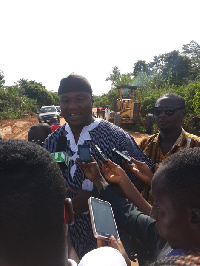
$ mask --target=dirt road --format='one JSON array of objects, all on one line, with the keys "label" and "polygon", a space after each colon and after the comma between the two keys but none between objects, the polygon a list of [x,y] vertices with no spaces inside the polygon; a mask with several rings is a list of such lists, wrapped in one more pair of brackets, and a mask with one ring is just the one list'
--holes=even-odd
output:
[{"label": "dirt road", "polygon": [[[28,136],[28,134],[27,134],[30,127],[35,124],[38,123],[38,115],[34,114],[31,116],[25,116],[25,117],[21,119],[9,120],[4,120],[0,121],[0,131],[3,138],[4,139],[23,139],[27,140]],[[137,143],[139,143],[143,137],[148,136],[147,134],[142,134],[137,132],[133,132],[129,131],[128,133],[133,136],[133,137]],[[61,118],[61,124],[64,124],[65,122],[64,118]]]}]

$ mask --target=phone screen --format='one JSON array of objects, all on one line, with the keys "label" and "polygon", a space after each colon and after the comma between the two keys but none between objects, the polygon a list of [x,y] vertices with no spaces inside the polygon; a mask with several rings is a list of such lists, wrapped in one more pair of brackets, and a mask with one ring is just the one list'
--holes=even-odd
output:
[{"label": "phone screen", "polygon": [[108,238],[112,235],[116,238],[114,239],[119,239],[119,237],[114,217],[110,203],[91,197],[90,200],[91,207],[90,211],[93,213],[91,213],[93,228],[95,237],[101,236],[104,238]]},{"label": "phone screen", "polygon": [[89,147],[88,145],[78,145],[79,158],[81,162],[91,162],[90,152]]}]

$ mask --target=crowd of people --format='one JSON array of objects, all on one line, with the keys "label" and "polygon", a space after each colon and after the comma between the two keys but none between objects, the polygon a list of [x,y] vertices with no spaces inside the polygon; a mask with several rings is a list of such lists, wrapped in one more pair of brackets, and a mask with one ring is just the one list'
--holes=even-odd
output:
[{"label": "crowd of people", "polygon": [[[105,108],[105,119],[95,118],[92,114],[93,99],[91,86],[87,79],[82,76],[72,73],[60,81],[58,92],[61,110],[66,123],[61,126],[56,120],[51,123],[55,128],[47,124],[37,124],[30,128],[28,135],[28,142],[24,140],[0,140],[0,265],[12,266],[39,265],[89,265],[135,265],[133,259],[136,255],[139,265],[166,265],[171,260],[176,266],[185,255],[184,262],[190,257],[197,265],[200,247],[200,138],[186,132],[182,126],[186,112],[184,99],[178,95],[169,93],[162,96],[155,102],[155,120],[160,132],[142,140],[138,146],[133,138],[126,132],[108,121]],[[92,196],[110,202],[112,206],[120,236],[120,241],[112,237],[106,241],[96,239],[93,235],[88,205],[88,199]],[[81,162],[79,158],[78,145],[89,145],[91,157],[91,163]],[[132,163],[128,163],[115,153],[112,148],[127,152],[131,158]],[[101,161],[96,150],[95,145],[99,147],[107,159],[105,163]]]},{"label": "crowd of people", "polygon": [[111,112],[108,106],[104,107],[106,106],[101,107],[97,106],[96,111],[96,118],[102,118],[107,120],[108,122],[110,118],[110,114]]}]

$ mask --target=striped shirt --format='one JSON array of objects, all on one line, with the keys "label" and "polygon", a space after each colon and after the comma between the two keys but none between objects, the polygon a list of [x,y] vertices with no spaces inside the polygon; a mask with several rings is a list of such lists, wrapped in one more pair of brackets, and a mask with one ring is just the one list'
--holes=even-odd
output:
[{"label": "striped shirt", "polygon": [[[160,134],[158,133],[155,134],[143,139],[139,144],[139,146],[144,153],[148,156],[155,165],[152,169],[155,173],[158,168],[160,163],[165,159],[171,155],[187,148],[199,147],[200,145],[200,137],[194,135],[187,132],[182,128],[182,131],[180,135],[168,153],[164,155],[160,147]],[[143,192],[143,196],[147,201],[149,198],[149,187],[145,185],[145,188]],[[148,201],[150,202],[148,203],[152,203],[152,199]]]},{"label": "striped shirt", "polygon": [[161,162],[168,157],[173,154],[179,151],[183,150],[187,148],[199,147],[200,145],[200,137],[197,136],[186,132],[183,128],[182,131],[180,135],[174,144],[171,149],[167,154],[163,155],[162,151],[160,147],[160,137],[159,139],[160,134],[158,133],[151,136],[143,139],[140,143],[139,146],[141,149],[151,160],[153,162],[156,164],[156,170]]}]

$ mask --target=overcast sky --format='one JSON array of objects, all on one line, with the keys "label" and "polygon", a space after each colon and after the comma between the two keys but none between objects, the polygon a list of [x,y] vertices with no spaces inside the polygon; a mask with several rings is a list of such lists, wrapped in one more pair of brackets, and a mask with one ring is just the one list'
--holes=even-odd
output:
[{"label": "overcast sky", "polygon": [[0,0],[0,37],[0,70],[4,71],[6,85],[12,85],[21,78],[41,82],[48,90],[57,91],[60,79],[68,75],[72,72],[85,76],[91,84],[95,95],[101,95],[108,92],[110,88],[110,82],[105,81],[114,66],[118,67],[122,73],[131,72],[135,63],[139,60],[151,61],[153,56],[177,50],[181,51],[182,46],[193,40],[200,44],[200,0],[107,0],[53,0]]}]

